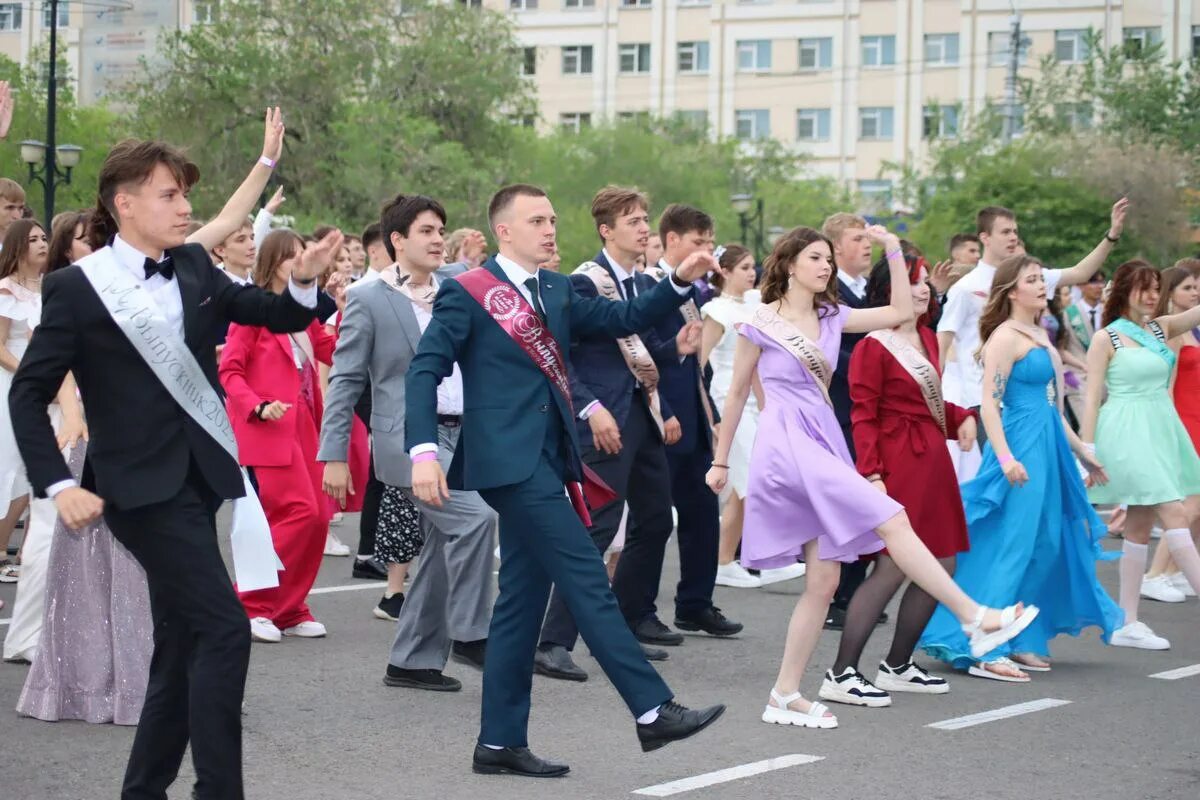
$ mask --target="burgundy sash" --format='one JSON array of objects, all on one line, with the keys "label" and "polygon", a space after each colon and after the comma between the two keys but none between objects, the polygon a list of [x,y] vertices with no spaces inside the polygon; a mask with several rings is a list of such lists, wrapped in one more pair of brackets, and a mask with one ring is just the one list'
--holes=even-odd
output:
[{"label": "burgundy sash", "polygon": [[[567,370],[559,344],[524,297],[511,285],[499,279],[486,268],[475,268],[455,277],[467,292],[501,328],[526,354],[559,391],[573,417],[574,413]],[[566,487],[573,506],[586,528],[592,524],[588,508],[598,508],[614,500],[617,494],[585,464],[581,464],[583,472],[583,482],[569,482]]]}]

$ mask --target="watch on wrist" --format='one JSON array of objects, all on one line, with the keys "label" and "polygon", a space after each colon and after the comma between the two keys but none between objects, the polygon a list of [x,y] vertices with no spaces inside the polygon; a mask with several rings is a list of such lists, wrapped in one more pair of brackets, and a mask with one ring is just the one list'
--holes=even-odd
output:
[{"label": "watch on wrist", "polygon": [[1117,244],[1120,240],[1120,235],[1115,237],[1111,235],[1111,229],[1106,232],[1104,238],[1109,242],[1113,244]]},{"label": "watch on wrist", "polygon": [[691,288],[692,285],[691,282],[683,280],[679,276],[677,272],[672,272],[671,277],[672,282],[677,286],[681,288]]}]

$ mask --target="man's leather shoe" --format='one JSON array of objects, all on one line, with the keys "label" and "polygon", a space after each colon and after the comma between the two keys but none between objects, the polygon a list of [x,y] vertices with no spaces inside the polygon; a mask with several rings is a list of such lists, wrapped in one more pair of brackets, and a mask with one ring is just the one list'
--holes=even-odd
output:
[{"label": "man's leather shoe", "polygon": [[570,766],[547,761],[536,756],[526,747],[509,747],[496,750],[477,744],[473,756],[473,772],[481,774],[508,774],[529,777],[548,778],[566,776]]},{"label": "man's leather shoe", "polygon": [[453,692],[460,691],[462,687],[461,682],[434,669],[402,669],[389,664],[383,680],[384,684],[391,687],[401,687],[443,692]]},{"label": "man's leather shoe", "polygon": [[643,654],[647,661],[656,662],[665,661],[669,659],[669,654],[665,650],[649,647],[642,645]]},{"label": "man's leather shoe", "polygon": [[742,624],[728,620],[719,609],[713,605],[698,614],[685,616],[676,615],[674,623],[677,628],[684,631],[702,631],[710,635],[720,637],[730,636],[739,633],[744,629]]},{"label": "man's leather shoe", "polygon": [[453,641],[451,655],[455,661],[481,670],[484,668],[487,638],[468,642]]},{"label": "man's leather shoe", "polygon": [[683,644],[684,636],[670,629],[655,616],[650,616],[638,623],[633,630],[635,636],[641,643],[659,646],[677,646]]},{"label": "man's leather shoe", "polygon": [[555,644],[543,644],[538,646],[534,656],[534,670],[537,674],[556,679],[580,682],[587,681],[588,675],[584,670],[574,663],[570,653],[565,647]]},{"label": "man's leather shoe", "polygon": [[716,705],[705,709],[697,710],[688,709],[670,700],[658,709],[658,718],[652,723],[635,725],[643,752],[653,751],[675,741],[687,738],[701,731],[713,723],[725,710],[725,705]]},{"label": "man's leather shoe", "polygon": [[374,557],[366,559],[355,558],[352,570],[352,577],[358,579],[375,580],[386,581],[388,576],[387,569]]},{"label": "man's leather shoe", "polygon": [[843,630],[846,617],[846,609],[831,605],[827,613],[827,617],[823,627],[827,630]]}]

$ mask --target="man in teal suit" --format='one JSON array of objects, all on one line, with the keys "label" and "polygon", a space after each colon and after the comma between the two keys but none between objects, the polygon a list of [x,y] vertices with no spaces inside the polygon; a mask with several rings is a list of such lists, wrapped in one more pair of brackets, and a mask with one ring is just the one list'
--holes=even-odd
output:
[{"label": "man in teal suit", "polygon": [[[572,335],[626,336],[651,325],[683,304],[692,281],[713,268],[711,256],[699,254],[676,269],[677,281],[665,281],[629,303],[577,296],[566,277],[535,267],[554,253],[556,216],[544,191],[529,185],[501,188],[489,204],[489,220],[499,244],[499,254],[479,268],[444,283],[406,380],[406,443],[413,460],[413,491],[422,501],[436,505],[448,496],[448,486],[478,491],[500,517],[501,569],[484,671],[481,731],[473,758],[474,771],[544,777],[564,775],[569,767],[539,759],[526,746],[534,651],[552,582],[559,587],[585,641],[637,720],[636,732],[646,752],[699,732],[723,714],[724,705],[693,711],[673,702],[672,692],[645,659],[610,592],[604,565],[563,487],[584,479],[565,366]],[[447,478],[436,460],[436,387],[457,361],[464,381],[464,412],[461,438]]]}]

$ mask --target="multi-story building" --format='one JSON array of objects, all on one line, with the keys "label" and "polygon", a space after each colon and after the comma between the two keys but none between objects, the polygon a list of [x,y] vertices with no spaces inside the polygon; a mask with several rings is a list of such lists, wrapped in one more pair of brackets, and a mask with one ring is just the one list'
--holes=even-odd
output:
[{"label": "multi-story building", "polygon": [[[719,135],[747,139],[772,137],[807,155],[812,170],[853,183],[866,195],[888,193],[890,185],[879,177],[884,162],[908,162],[925,154],[933,137],[955,136],[963,116],[1001,98],[1011,53],[1010,22],[1014,4],[1021,14],[1020,73],[1031,76],[1044,55],[1068,63],[1085,58],[1088,30],[1100,31],[1107,46],[1161,44],[1170,60],[1200,56],[1200,0],[772,0],[446,0],[510,13],[516,25],[524,72],[535,87],[541,114],[528,124],[574,129],[612,119],[679,115]],[[61,40],[84,103],[100,98],[151,50],[160,30],[204,22],[219,12],[219,0],[135,0],[125,3],[62,3],[58,11]],[[49,25],[49,2],[0,2],[0,53],[24,62]]]}]

